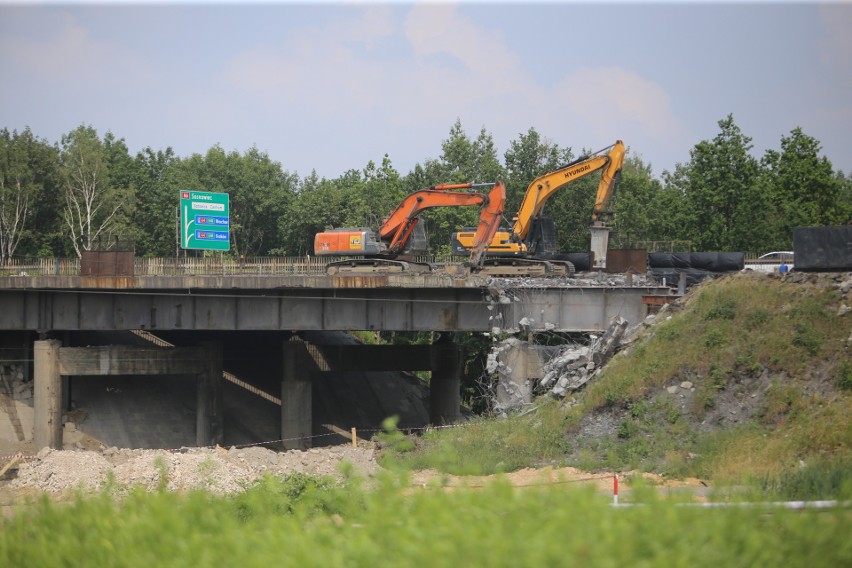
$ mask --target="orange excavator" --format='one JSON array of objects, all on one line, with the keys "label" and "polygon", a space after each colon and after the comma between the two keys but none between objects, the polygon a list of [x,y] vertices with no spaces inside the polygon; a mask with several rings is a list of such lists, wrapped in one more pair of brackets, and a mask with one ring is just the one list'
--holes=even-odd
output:
[{"label": "orange excavator", "polygon": [[[470,258],[467,266],[475,267],[479,265],[484,251],[498,230],[505,204],[506,192],[503,182],[492,184],[479,184],[470,182],[461,184],[443,184],[416,191],[407,196],[384,220],[377,233],[366,227],[333,229],[315,235],[314,250],[316,256],[358,257],[331,263],[328,267],[328,274],[336,274],[344,272],[381,272],[428,271],[430,267],[403,260],[412,254],[413,237],[422,212],[430,208],[441,207],[480,206],[479,222],[470,242]],[[487,194],[471,190],[493,186]],[[454,191],[467,189],[472,191]]]}]

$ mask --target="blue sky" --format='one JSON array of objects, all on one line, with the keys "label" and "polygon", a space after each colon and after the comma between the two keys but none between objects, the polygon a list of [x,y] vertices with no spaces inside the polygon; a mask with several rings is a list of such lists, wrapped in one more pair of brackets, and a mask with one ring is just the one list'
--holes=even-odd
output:
[{"label": "blue sky", "polygon": [[718,134],[718,121],[731,113],[744,133],[752,138],[757,158],[797,127],[819,140],[835,168],[852,175],[852,3],[579,3],[575,2],[343,3],[262,3],[250,5],[209,3],[11,3],[0,2],[0,127],[20,130],[27,126],[51,143],[83,123],[125,139],[131,151],[172,147],[179,156],[202,153],[215,144],[242,152],[255,145],[290,172],[333,178],[387,155],[403,175],[419,162],[440,156],[442,143],[457,117],[472,138],[484,127],[493,137],[501,159],[510,142],[532,127],[559,146],[599,149],[620,138],[658,174],[688,160],[691,147]]}]

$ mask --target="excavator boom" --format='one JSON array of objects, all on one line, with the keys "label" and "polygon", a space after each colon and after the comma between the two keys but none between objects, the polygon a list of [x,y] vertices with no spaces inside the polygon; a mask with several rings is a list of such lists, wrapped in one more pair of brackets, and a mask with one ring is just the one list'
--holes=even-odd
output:
[{"label": "excavator boom", "polygon": [[514,221],[513,233],[515,240],[524,241],[528,238],[532,225],[541,213],[547,201],[560,189],[566,185],[602,169],[604,170],[599,184],[593,216],[593,221],[597,219],[603,212],[614,192],[618,173],[622,168],[625,151],[623,142],[619,140],[612,147],[608,154],[580,158],[558,169],[538,177],[529,185]]},{"label": "excavator boom", "polygon": [[592,217],[593,221],[605,220],[609,216],[608,205],[616,190],[620,177],[626,151],[623,143],[619,140],[612,148],[608,155],[609,160],[602,172],[602,176],[598,186],[595,205],[593,209]]},{"label": "excavator boom", "polygon": [[[419,221],[419,215],[427,209],[437,207],[480,206],[486,206],[493,201],[498,201],[491,206],[500,208],[495,222],[499,223],[505,201],[505,186],[500,181],[487,196],[479,193],[446,191],[447,189],[466,188],[471,187],[475,184],[457,184],[449,186],[434,186],[433,188],[417,191],[406,197],[384,221],[378,232],[380,239],[388,242],[388,253],[393,254],[398,253],[408,241],[416,225]],[[483,207],[483,214],[488,209]],[[497,194],[503,194],[501,199]]]},{"label": "excavator boom", "polygon": [[506,197],[505,185],[501,182],[498,182],[487,196],[487,200],[481,208],[479,221],[472,246],[469,264],[475,266],[480,264],[487,246],[490,244],[498,229],[502,218]]}]

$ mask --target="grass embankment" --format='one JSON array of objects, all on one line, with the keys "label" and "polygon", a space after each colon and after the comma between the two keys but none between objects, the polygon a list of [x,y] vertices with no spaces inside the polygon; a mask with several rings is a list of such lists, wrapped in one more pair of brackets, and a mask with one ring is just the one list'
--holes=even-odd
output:
[{"label": "grass embankment", "polygon": [[439,487],[417,488],[390,474],[380,479],[377,486],[365,491],[357,481],[338,487],[297,475],[282,481],[270,480],[235,497],[216,497],[203,493],[179,494],[138,492],[120,501],[108,496],[81,498],[70,504],[56,504],[45,500],[0,523],[0,565],[36,568],[62,566],[243,566],[481,566],[636,565],[659,566],[840,566],[852,559],[852,542],[848,538],[848,512],[839,509],[824,512],[753,508],[697,509],[656,501],[650,496],[641,507],[614,509],[594,491],[549,488],[519,491],[499,482],[480,490],[443,491]]},{"label": "grass embankment", "polygon": [[[421,448],[402,459],[414,467],[434,467],[452,473],[493,473],[555,460],[586,469],[644,470],[679,476],[695,476],[721,483],[748,483],[791,497],[828,497],[840,494],[843,483],[852,480],[852,366],[848,341],[852,332],[852,314],[837,315],[842,299],[836,287],[796,284],[762,276],[743,274],[706,283],[693,291],[669,318],[651,329],[627,351],[618,355],[578,398],[579,404],[565,411],[554,403],[545,404],[534,415],[502,421],[479,421],[467,428],[436,432],[428,436]],[[580,427],[595,416],[616,423],[611,435],[588,437],[579,436]],[[686,381],[694,385],[684,396],[667,394],[666,388]]]}]

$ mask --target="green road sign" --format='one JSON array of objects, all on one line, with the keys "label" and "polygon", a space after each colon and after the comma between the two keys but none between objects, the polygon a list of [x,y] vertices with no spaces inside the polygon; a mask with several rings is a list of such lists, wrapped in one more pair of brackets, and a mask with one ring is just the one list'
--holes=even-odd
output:
[{"label": "green road sign", "polygon": [[229,195],[225,193],[202,192],[191,190],[180,190],[181,248],[186,249],[216,250],[227,251],[230,247]]}]

